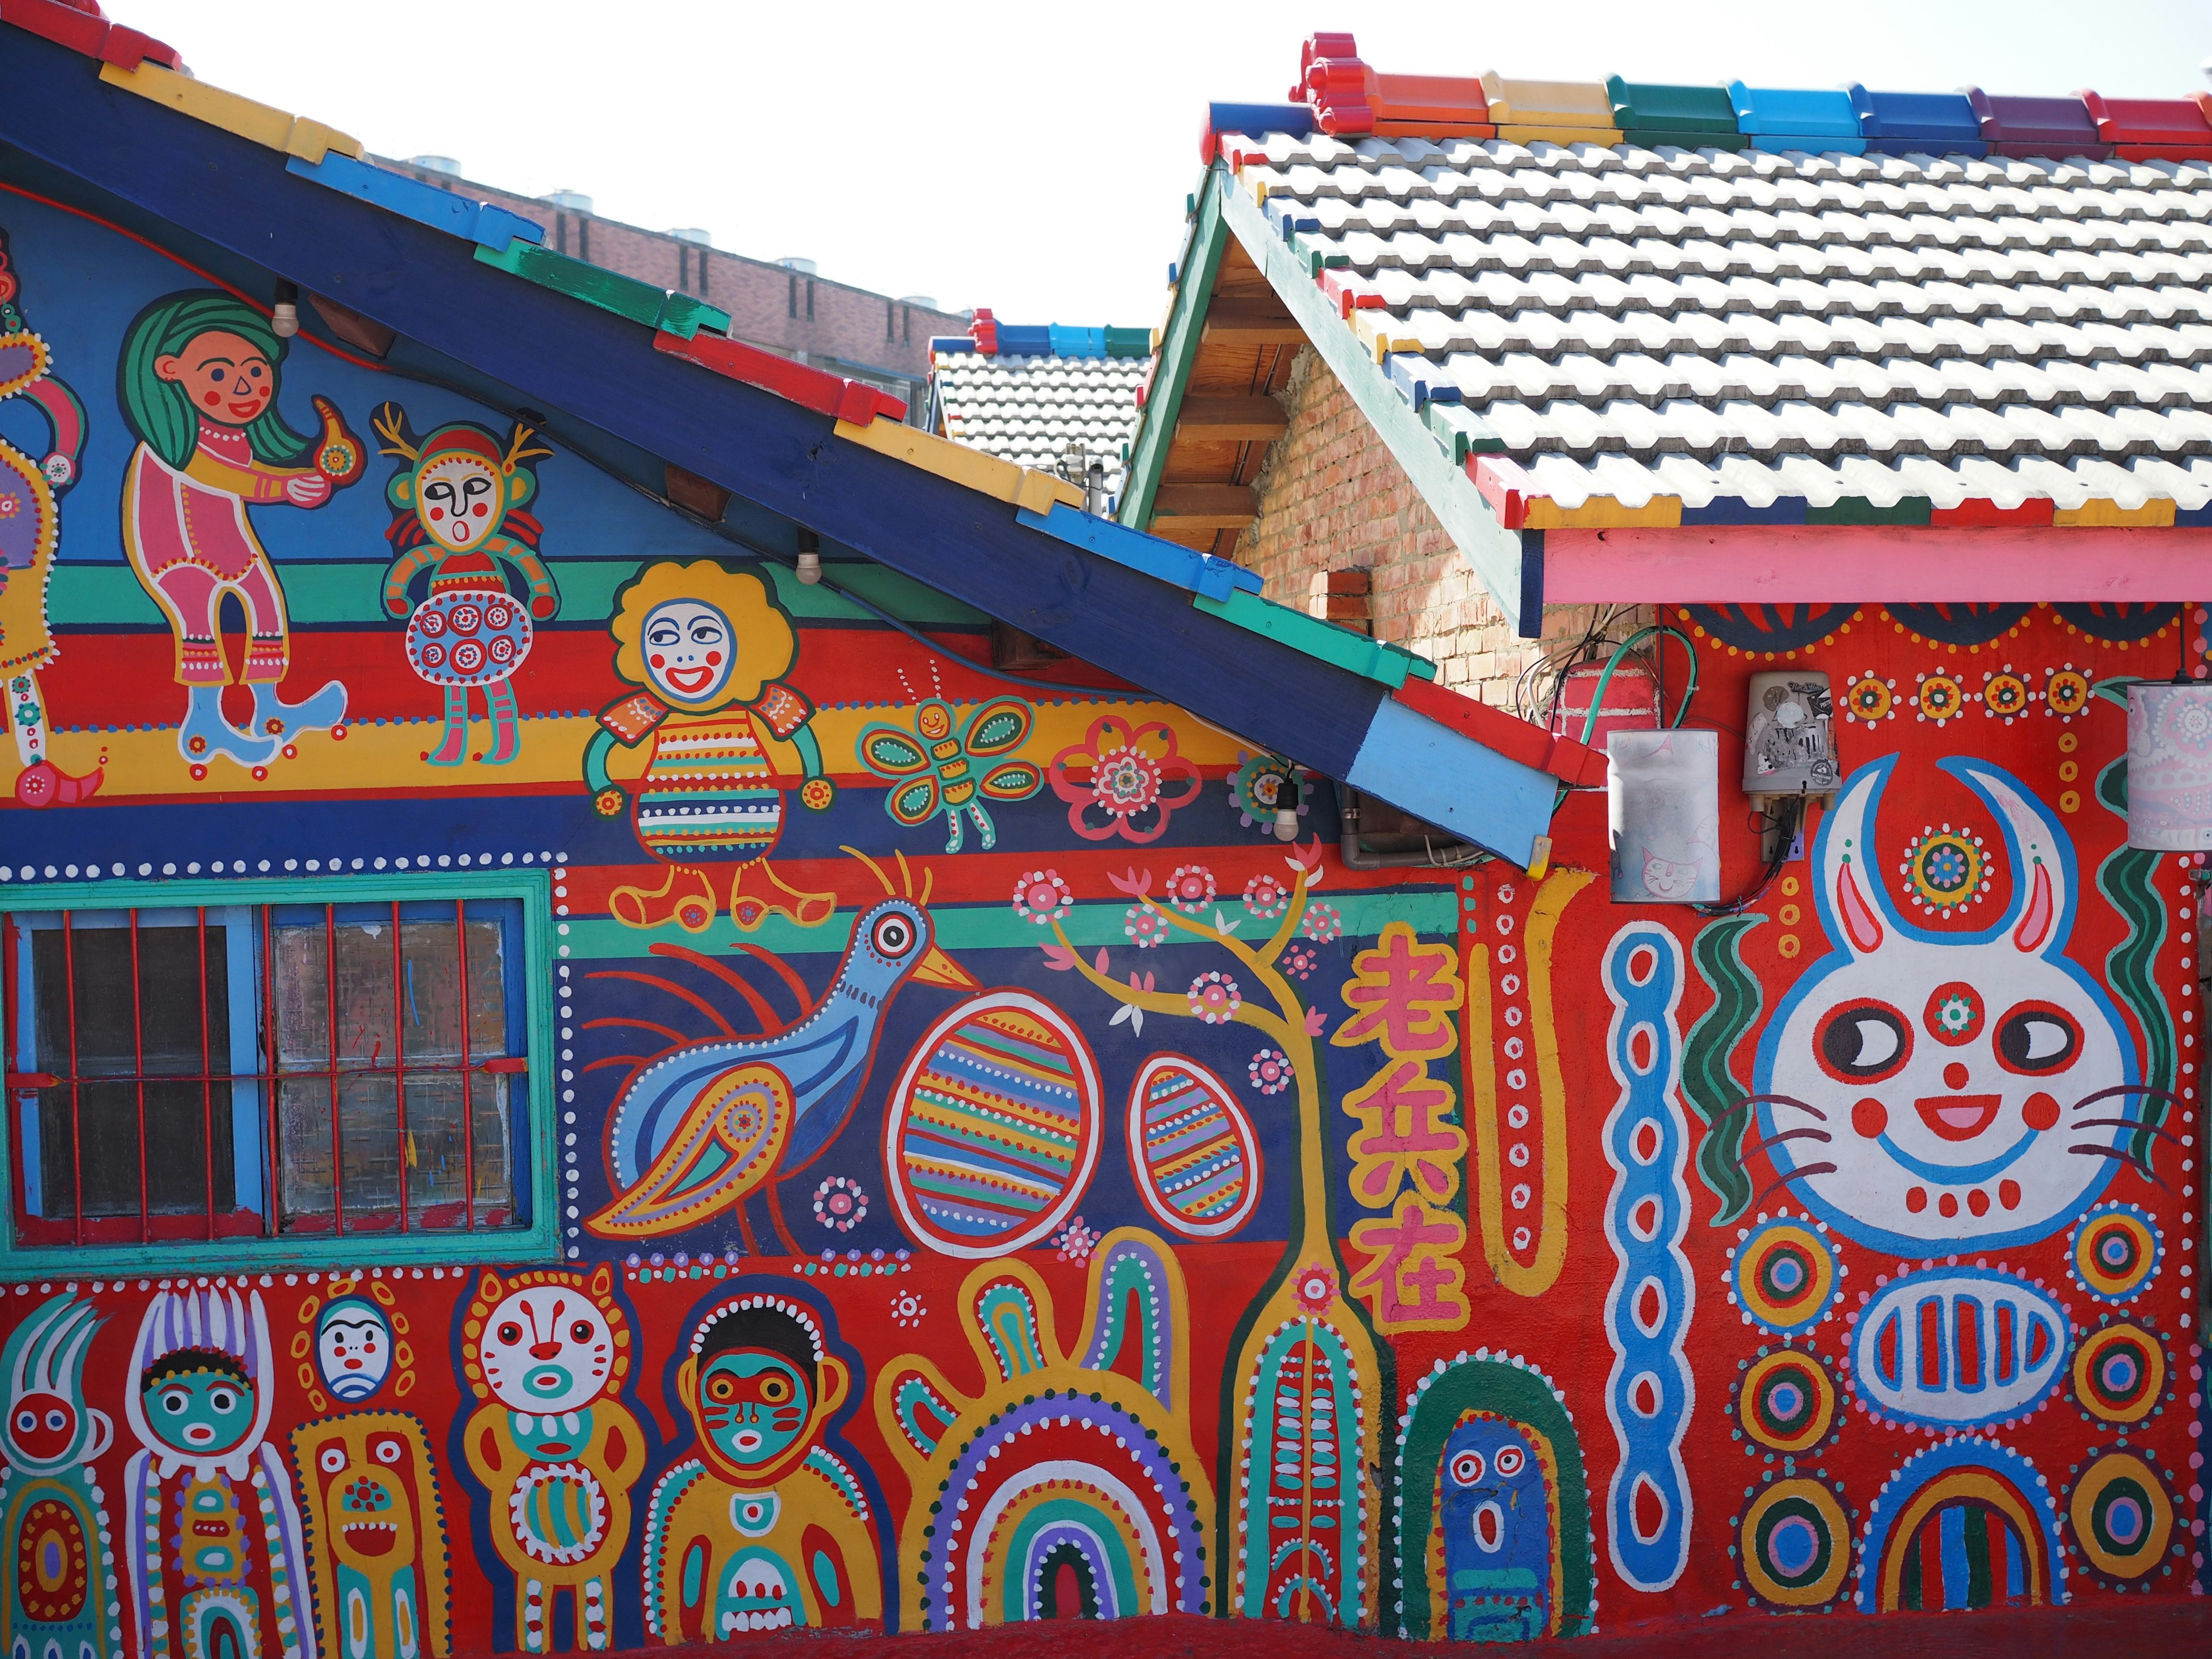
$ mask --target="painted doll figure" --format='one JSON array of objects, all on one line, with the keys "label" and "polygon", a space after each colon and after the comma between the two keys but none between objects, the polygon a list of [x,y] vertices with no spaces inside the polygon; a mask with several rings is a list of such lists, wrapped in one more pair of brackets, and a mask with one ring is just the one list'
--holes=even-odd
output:
[{"label": "painted doll figure", "polygon": [[463,1367],[480,1402],[462,1431],[468,1466],[490,1494],[494,1549],[516,1578],[516,1643],[524,1652],[543,1653],[553,1644],[556,1604],[564,1591],[571,1597],[576,1644],[597,1651],[611,1646],[613,1571],[629,1537],[631,1485],[643,1468],[646,1449],[641,1426],[620,1397],[631,1358],[630,1328],[612,1294],[612,1270],[603,1266],[590,1275],[539,1269],[506,1277],[485,1271],[469,1310]]},{"label": "painted doll figure", "polygon": [[246,1659],[313,1659],[317,1650],[309,1607],[301,1528],[289,1473],[267,1434],[275,1376],[264,1304],[258,1292],[216,1290],[156,1292],[141,1323],[125,1386],[126,1417],[142,1447],[126,1465],[126,1517],[132,1541],[128,1553],[140,1659],[209,1659],[225,1654]]},{"label": "painted doll figure", "polygon": [[[170,295],[145,308],[130,327],[119,360],[118,391],[125,420],[139,442],[126,471],[122,498],[123,541],[136,574],[171,623],[176,647],[175,677],[188,694],[178,746],[198,777],[215,756],[259,769],[304,732],[336,727],[345,714],[346,688],[333,680],[299,703],[284,702],[276,693],[291,665],[288,619],[277,574],[249,519],[248,507],[319,507],[362,474],[367,453],[326,398],[313,399],[323,425],[319,438],[304,437],[286,425],[276,404],[286,344],[257,309],[228,295],[200,289]],[[221,641],[220,619],[226,598],[242,608],[250,637],[243,664],[234,676]],[[251,689],[253,709],[247,729],[234,728],[222,713],[222,690],[234,678]]]},{"label": "painted doll figure", "polygon": [[424,1651],[439,1659],[450,1652],[449,1556],[429,1444],[421,1423],[410,1413],[365,1411],[321,1419],[295,1428],[289,1438],[304,1498],[315,1612],[325,1651],[346,1659],[418,1659]]},{"label": "painted doll figure", "polygon": [[55,766],[50,756],[47,711],[37,674],[59,654],[46,618],[47,590],[58,538],[58,501],[78,479],[86,432],[86,415],[75,393],[50,374],[50,349],[27,325],[21,305],[21,278],[14,265],[6,231],[0,227],[0,401],[20,396],[36,405],[46,423],[49,439],[45,455],[33,460],[0,438],[0,679],[20,766],[14,787],[16,799],[25,805],[72,805],[95,793],[103,778],[99,769],[75,776]]},{"label": "painted doll figure", "polygon": [[[553,452],[528,446],[532,428],[518,423],[504,441],[474,422],[450,422],[416,442],[398,405],[386,404],[373,418],[383,453],[405,461],[388,482],[386,496],[395,514],[388,533],[396,555],[383,580],[382,603],[389,615],[409,617],[405,645],[410,664],[421,678],[444,690],[444,723],[440,742],[422,757],[434,766],[459,765],[465,757],[471,687],[481,687],[493,731],[493,746],[476,757],[493,766],[511,763],[520,749],[517,704],[510,681],[531,649],[533,622],[550,621],[560,608],[556,585],[537,550],[543,527],[524,507],[538,492],[532,461]],[[427,592],[417,602],[413,586],[427,569]],[[528,598],[515,596],[508,573],[520,579]]]},{"label": "painted doll figure", "polygon": [[121,1652],[120,1608],[112,1588],[114,1570],[102,1494],[93,1466],[112,1440],[112,1420],[83,1401],[82,1377],[87,1348],[102,1321],[92,1306],[65,1294],[45,1304],[10,1335],[0,1359],[7,1386],[3,1477],[0,1477],[0,1558],[12,1567],[0,1607],[0,1649],[15,1659],[44,1659],[57,1652],[69,1659],[117,1659]]},{"label": "painted doll figure", "polygon": [[835,795],[810,724],[812,705],[780,678],[793,665],[798,647],[793,624],[760,577],[703,561],[654,563],[623,589],[613,624],[617,677],[639,689],[604,710],[585,757],[585,775],[603,817],[620,814],[626,798],[606,769],[613,748],[649,744],[643,775],[636,781],[634,825],[644,850],[671,867],[660,888],[617,887],[610,908],[631,927],[655,927],[673,917],[690,932],[704,932],[721,904],[712,867],[735,866],[728,900],[733,921],[748,932],[778,914],[807,927],[825,922],[835,910],[835,895],[793,889],[767,864],[778,839],[789,777],[766,745],[770,738],[789,744],[804,769],[799,801],[811,811],[825,810]]},{"label": "painted doll figure", "polygon": [[677,1464],[654,1487],[646,1525],[644,1592],[647,1631],[672,1644],[726,1640],[755,1631],[879,1624],[882,1615],[881,1571],[868,1502],[853,1471],[823,1443],[833,1415],[846,1399],[853,1380],[844,1362],[826,1352],[818,1315],[793,1299],[766,1293],[740,1294],[716,1305],[692,1333],[690,1355],[678,1370],[674,1388],[696,1436],[696,1455]]},{"label": "painted doll figure", "polygon": [[1554,1557],[1559,1547],[1548,1468],[1519,1425],[1486,1413],[1469,1412],[1452,1431],[1444,1446],[1438,1492],[1437,1529],[1450,1640],[1517,1643],[1558,1632]]}]

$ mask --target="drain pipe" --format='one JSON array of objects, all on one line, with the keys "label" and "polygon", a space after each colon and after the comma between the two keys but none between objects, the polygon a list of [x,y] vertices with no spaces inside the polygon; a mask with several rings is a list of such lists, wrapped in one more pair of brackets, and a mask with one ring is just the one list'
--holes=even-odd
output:
[{"label": "drain pipe", "polygon": [[1420,867],[1456,870],[1469,867],[1492,860],[1495,855],[1470,842],[1452,839],[1439,848],[1424,835],[1424,849],[1378,852],[1368,850],[1359,838],[1359,793],[1347,786],[1339,785],[1341,860],[1348,869],[1359,871]]}]

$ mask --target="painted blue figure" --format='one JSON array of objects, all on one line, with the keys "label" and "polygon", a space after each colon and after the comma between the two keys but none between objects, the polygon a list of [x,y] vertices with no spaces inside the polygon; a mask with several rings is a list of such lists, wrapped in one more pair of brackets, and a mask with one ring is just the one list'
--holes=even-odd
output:
[{"label": "painted blue figure", "polygon": [[120,1610],[114,1594],[115,1569],[93,1462],[106,1451],[112,1437],[112,1419],[84,1402],[82,1384],[86,1352],[101,1320],[92,1306],[65,1294],[48,1301],[11,1334],[0,1355],[0,1372],[6,1379],[5,1478],[0,1484],[0,1558],[10,1565],[6,1591],[0,1598],[0,1650],[14,1659],[115,1659],[121,1650]]},{"label": "painted blue figure", "polygon": [[765,1036],[683,1042],[638,1067],[623,1085],[607,1118],[609,1163],[617,1191],[614,1202],[584,1223],[587,1231],[606,1239],[649,1237],[696,1226],[725,1207],[734,1208],[748,1250],[754,1243],[743,1206],[750,1194],[766,1186],[772,1217],[787,1247],[796,1252],[776,1206],[776,1181],[807,1167],[843,1126],[869,1072],[885,1010],[907,981],[970,989],[978,982],[933,945],[927,888],[919,898],[893,892],[880,868],[867,860],[890,896],[859,916],[843,959],[823,998],[788,1027]]},{"label": "painted blue figure", "polygon": [[1555,1581],[1556,1528],[1547,1469],[1529,1435],[1506,1419],[1471,1411],[1448,1437],[1442,1458],[1437,1515],[1449,1637],[1453,1640],[1486,1642],[1531,1640],[1553,1632],[1558,1602]]}]

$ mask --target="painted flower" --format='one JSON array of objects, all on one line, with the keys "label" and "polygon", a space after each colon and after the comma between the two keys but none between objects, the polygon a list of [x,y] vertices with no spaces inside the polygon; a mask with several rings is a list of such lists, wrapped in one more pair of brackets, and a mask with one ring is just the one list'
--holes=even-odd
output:
[{"label": "painted flower", "polygon": [[1309,1309],[1317,1311],[1328,1307],[1336,1295],[1336,1276],[1333,1268],[1323,1263],[1315,1263],[1301,1268],[1294,1281],[1295,1293],[1301,1303]]},{"label": "painted flower", "polygon": [[1960,1040],[1972,1036],[1980,1017],[1973,998],[1964,988],[1946,994],[1939,992],[1933,1011],[1933,1019],[1939,1034]]},{"label": "painted flower", "polygon": [[1279,959],[1279,965],[1284,972],[1300,981],[1307,980],[1319,963],[1318,951],[1309,945],[1294,943],[1286,948]]},{"label": "painted flower", "polygon": [[1272,920],[1282,915],[1290,902],[1291,892],[1275,878],[1267,873],[1253,877],[1245,885],[1243,900],[1244,907],[1253,915],[1263,920]]},{"label": "painted flower", "polygon": [[2202,696],[2168,698],[2167,712],[2161,723],[2165,729],[2160,735],[2172,740],[2191,752],[2201,753],[2212,746],[2212,710]]},{"label": "painted flower", "polygon": [[1954,677],[1941,673],[1922,676],[1918,680],[1915,700],[1919,719],[1941,725],[1963,713],[1966,699],[1963,688]]},{"label": "painted flower", "polygon": [[1206,866],[1196,865],[1177,866],[1168,879],[1165,895],[1166,902],[1186,915],[1201,915],[1214,902],[1217,891],[1214,877]]},{"label": "painted flower", "polygon": [[868,1212],[867,1194],[859,1183],[842,1176],[833,1176],[823,1181],[815,1190],[812,1206],[815,1218],[826,1228],[846,1233],[866,1218]]},{"label": "painted flower", "polygon": [[2007,665],[2004,671],[1985,674],[1982,697],[1986,713],[1992,718],[2002,718],[2008,726],[2014,718],[2024,714],[2033,697],[2024,680]]},{"label": "painted flower", "polygon": [[890,1301],[890,1312],[895,1323],[903,1328],[917,1328],[927,1316],[927,1310],[922,1297],[911,1289],[895,1291]]},{"label": "painted flower", "polygon": [[1133,842],[1151,842],[1164,834],[1173,811],[1197,799],[1203,781],[1196,765],[1179,755],[1176,735],[1164,721],[1134,723],[1111,714],[1092,722],[1083,740],[1054,755],[1048,774],[1054,792],[1069,807],[1069,825],[1078,835],[1093,842],[1119,836]]},{"label": "painted flower", "polygon": [[1102,1236],[1088,1227],[1080,1214],[1072,1218],[1066,1228],[1054,1239],[1060,1258],[1064,1261],[1087,1261]]},{"label": "painted flower", "polygon": [[1131,907],[1125,912],[1124,925],[1125,935],[1140,949],[1154,948],[1164,943],[1171,932],[1170,925],[1165,917],[1152,907],[1140,903]]},{"label": "painted flower", "polygon": [[1267,1047],[1259,1051],[1249,1063],[1248,1073],[1252,1086],[1261,1093],[1270,1096],[1280,1093],[1288,1087],[1294,1075],[1291,1062],[1280,1050]]},{"label": "painted flower", "polygon": [[1236,981],[1217,969],[1200,975],[1193,981],[1188,992],[1190,1013],[1210,1024],[1224,1024],[1233,1018],[1241,1006],[1241,994]]},{"label": "painted flower", "polygon": [[1016,915],[1042,927],[1066,915],[1073,904],[1072,890],[1054,870],[1027,872],[1020,877],[1014,892],[1012,902]]},{"label": "painted flower", "polygon": [[1316,943],[1328,943],[1340,937],[1342,931],[1341,915],[1336,908],[1325,902],[1316,902],[1309,905],[1302,920],[1301,927],[1306,937]]},{"label": "painted flower", "polygon": [[1239,752],[1239,767],[1227,784],[1231,799],[1240,814],[1240,827],[1259,826],[1264,832],[1273,830],[1274,814],[1290,791],[1297,795],[1296,811],[1302,817],[1310,812],[1306,790],[1299,783],[1304,771],[1280,754],[1265,751],[1249,755]]},{"label": "painted flower", "polygon": [[2046,711],[2068,723],[2073,716],[2085,712],[2092,693],[2092,683],[2087,674],[2075,668],[2070,663],[2050,672],[2046,680],[2044,694]]},{"label": "painted flower", "polygon": [[1846,723],[1853,720],[1862,720],[1870,727],[1881,720],[1894,718],[1896,701],[1893,680],[1885,680],[1869,672],[1850,682],[1844,691],[1844,706]]}]

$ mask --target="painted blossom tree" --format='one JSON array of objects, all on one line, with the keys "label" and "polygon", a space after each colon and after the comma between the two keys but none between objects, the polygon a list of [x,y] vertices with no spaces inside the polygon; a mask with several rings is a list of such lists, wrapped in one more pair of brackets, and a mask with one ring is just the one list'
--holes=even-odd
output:
[{"label": "painted blossom tree", "polygon": [[[1321,1011],[1308,1008],[1291,981],[1313,970],[1311,947],[1340,935],[1339,912],[1311,897],[1323,875],[1319,839],[1285,857],[1291,880],[1259,874],[1244,885],[1239,917],[1225,915],[1212,871],[1196,863],[1176,867],[1156,896],[1149,870],[1109,878],[1130,900],[1123,932],[1140,952],[1174,940],[1216,947],[1229,964],[1197,974],[1182,991],[1160,988],[1152,971],[1116,978],[1105,947],[1086,961],[1062,927],[1074,896],[1054,870],[1025,872],[1013,895],[1016,914],[1052,931],[1043,953],[1052,969],[1077,972],[1121,1006],[1113,1018],[1140,1033],[1146,1014],[1249,1026],[1271,1042],[1251,1062],[1253,1085],[1272,1094],[1295,1082],[1297,1166],[1285,1254],[1237,1345],[1236,1413],[1224,1437],[1219,1489],[1228,1498],[1231,1532],[1225,1607],[1238,1614],[1361,1626],[1374,1619],[1380,1494],[1370,1473],[1379,1465],[1380,1376],[1372,1335],[1346,1297],[1328,1218],[1325,1099],[1316,1042],[1326,1025]],[[1273,926],[1259,943],[1238,936],[1248,920]]]}]

